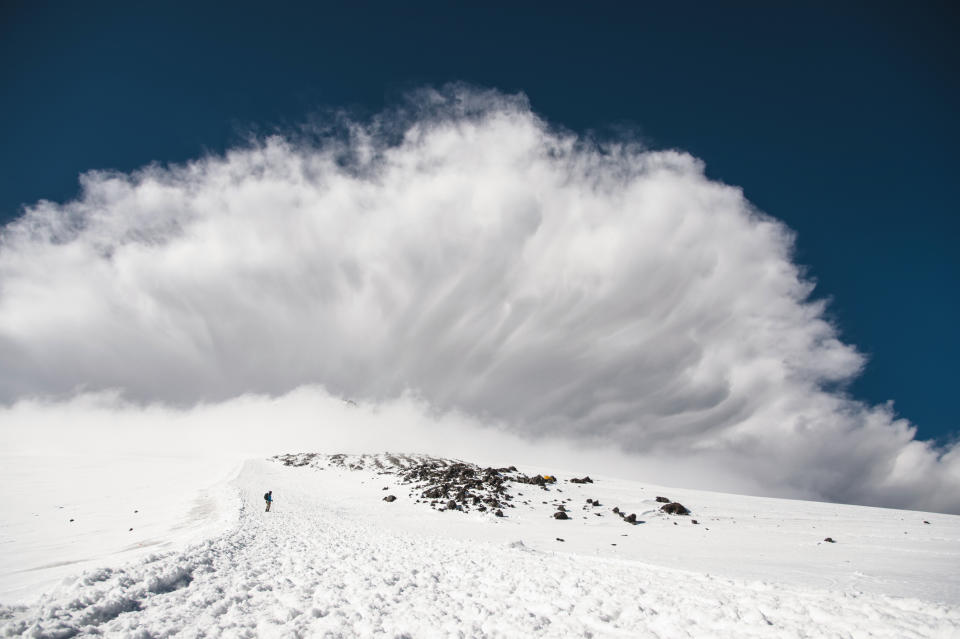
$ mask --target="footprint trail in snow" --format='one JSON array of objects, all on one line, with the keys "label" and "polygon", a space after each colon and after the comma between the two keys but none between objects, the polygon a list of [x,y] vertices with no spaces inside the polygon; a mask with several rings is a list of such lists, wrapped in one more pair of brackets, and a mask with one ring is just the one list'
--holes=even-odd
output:
[{"label": "footprint trail in snow", "polygon": [[[960,610],[956,605],[880,594],[715,576],[608,556],[595,556],[538,548],[522,542],[505,543],[502,537],[541,523],[513,523],[515,530],[475,515],[436,513],[408,503],[406,507],[424,510],[419,522],[392,525],[393,506],[374,499],[388,479],[372,474],[285,468],[274,462],[249,462],[237,480],[243,503],[237,528],[208,541],[124,567],[99,569],[63,584],[30,606],[0,606],[0,635],[9,636],[56,637],[86,636],[183,637],[704,637],[944,637],[960,635]],[[473,526],[475,533],[432,531],[431,517],[458,517],[457,526]],[[273,512],[264,513],[262,494],[269,487],[277,498]],[[568,537],[583,533],[570,522]],[[347,479],[364,487],[349,492]]]}]

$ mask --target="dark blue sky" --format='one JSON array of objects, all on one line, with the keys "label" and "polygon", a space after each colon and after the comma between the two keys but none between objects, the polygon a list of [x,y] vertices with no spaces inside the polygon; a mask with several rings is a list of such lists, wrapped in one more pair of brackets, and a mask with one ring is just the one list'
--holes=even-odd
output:
[{"label": "dark blue sky", "polygon": [[679,147],[706,160],[709,176],[740,186],[757,206],[798,231],[797,259],[819,283],[816,295],[832,298],[831,311],[845,338],[871,357],[867,372],[849,390],[872,403],[894,399],[899,413],[918,424],[921,437],[947,438],[959,430],[953,407],[960,350],[958,179],[958,12],[951,3],[787,3],[698,3],[546,4],[517,10],[514,3],[350,3],[350,7],[324,8],[318,3],[229,3],[171,3],[172,7],[131,8],[132,3],[7,2],[0,10],[0,220],[7,221],[36,199],[64,200],[76,195],[79,172],[102,168],[129,170],[153,161],[178,162],[240,142],[249,131],[291,127],[326,107],[347,107],[370,113],[394,103],[410,88],[456,81],[528,94],[535,111],[555,123],[577,131],[635,131],[653,148]]}]

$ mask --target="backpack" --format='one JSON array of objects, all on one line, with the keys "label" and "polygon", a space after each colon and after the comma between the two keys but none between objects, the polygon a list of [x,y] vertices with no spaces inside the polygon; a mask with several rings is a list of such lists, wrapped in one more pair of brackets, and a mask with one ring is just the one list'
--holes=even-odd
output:
[{"label": "backpack", "polygon": [[265,493],[264,495],[264,499],[268,501],[271,499],[269,493]]}]

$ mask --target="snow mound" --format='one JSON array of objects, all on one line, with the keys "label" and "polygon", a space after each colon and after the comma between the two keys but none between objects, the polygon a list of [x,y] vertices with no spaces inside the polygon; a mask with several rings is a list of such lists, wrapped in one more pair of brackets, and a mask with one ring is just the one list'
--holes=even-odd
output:
[{"label": "snow mound", "polygon": [[[569,521],[568,508],[573,498],[558,496],[564,492],[560,486],[565,482],[576,484],[595,483],[588,477],[563,479],[551,474],[526,475],[513,466],[496,468],[485,467],[455,459],[448,459],[419,454],[367,454],[361,455],[301,453],[278,455],[270,459],[286,466],[318,469],[339,468],[355,471],[369,471],[381,475],[395,475],[401,485],[408,485],[408,497],[439,511],[453,510],[468,514],[472,510],[505,518],[503,508],[521,508],[531,512],[537,510],[535,494],[527,498],[517,485],[527,485],[527,490],[538,488],[545,494],[539,503],[553,508],[552,518]],[[628,515],[617,507],[602,510],[600,500],[587,498],[581,508],[598,517],[613,513],[629,524],[638,524],[635,514]],[[669,503],[659,510],[665,514],[687,515],[691,512],[679,503]]]}]

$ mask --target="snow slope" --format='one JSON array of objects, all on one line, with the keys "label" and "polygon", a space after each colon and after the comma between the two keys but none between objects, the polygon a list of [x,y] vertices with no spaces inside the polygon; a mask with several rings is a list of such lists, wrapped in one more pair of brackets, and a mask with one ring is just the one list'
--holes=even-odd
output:
[{"label": "snow slope", "polygon": [[[0,635],[47,637],[107,635],[139,637],[189,636],[280,637],[346,636],[433,637],[439,636],[730,637],[960,637],[960,517],[667,489],[599,476],[594,484],[570,484],[570,474],[555,471],[561,481],[547,488],[511,483],[512,505],[501,519],[481,512],[439,511],[417,502],[419,491],[365,457],[341,466],[324,457],[311,460],[313,466],[291,467],[267,460],[248,461],[233,481],[241,503],[237,525],[200,543],[119,566],[100,568],[66,580],[29,605],[0,606]],[[689,518],[662,514],[654,497],[665,494],[693,510]],[[616,505],[644,522],[630,526],[610,510]],[[262,495],[269,488],[277,499],[272,512],[264,514]],[[565,503],[571,520],[552,519],[557,503]],[[585,499],[599,499],[601,507],[587,506]],[[390,493],[398,498],[390,504],[381,498]]]},{"label": "snow slope", "polygon": [[235,525],[239,506],[234,488],[225,481],[238,473],[240,464],[228,458],[136,454],[122,455],[6,455],[0,455],[0,481],[6,497],[0,517],[0,601],[6,603],[30,601],[65,577],[85,569],[128,562],[161,550],[172,550],[211,537]]}]

